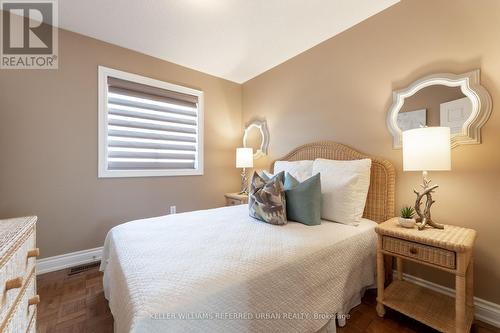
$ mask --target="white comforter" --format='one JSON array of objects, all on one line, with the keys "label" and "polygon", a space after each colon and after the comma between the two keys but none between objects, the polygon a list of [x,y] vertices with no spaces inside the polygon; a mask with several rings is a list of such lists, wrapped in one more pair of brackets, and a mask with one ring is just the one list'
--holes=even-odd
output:
[{"label": "white comforter", "polygon": [[104,272],[105,293],[115,320],[115,332],[315,332],[328,322],[330,315],[348,310],[345,305],[359,297],[360,290],[374,283],[375,246],[376,238],[374,230],[375,222],[365,220],[357,227],[328,222],[312,227],[293,222],[281,227],[264,223],[249,217],[247,204],[133,221],[114,227],[106,237],[101,268]]}]

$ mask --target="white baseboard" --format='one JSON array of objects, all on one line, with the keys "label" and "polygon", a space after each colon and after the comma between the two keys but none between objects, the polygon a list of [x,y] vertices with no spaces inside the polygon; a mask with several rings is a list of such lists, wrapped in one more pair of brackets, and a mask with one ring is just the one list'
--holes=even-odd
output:
[{"label": "white baseboard", "polygon": [[97,248],[89,249],[46,258],[38,259],[36,263],[37,271],[37,275],[77,266],[101,260],[102,254],[102,246]]},{"label": "white baseboard", "polygon": [[[500,304],[493,303],[477,297],[474,297],[475,313],[475,318],[491,325],[498,327],[500,327]],[[414,276],[404,273],[403,278],[408,281],[416,284],[430,289],[443,294],[453,297],[455,296],[455,290]],[[395,271],[394,274],[395,277]]]}]

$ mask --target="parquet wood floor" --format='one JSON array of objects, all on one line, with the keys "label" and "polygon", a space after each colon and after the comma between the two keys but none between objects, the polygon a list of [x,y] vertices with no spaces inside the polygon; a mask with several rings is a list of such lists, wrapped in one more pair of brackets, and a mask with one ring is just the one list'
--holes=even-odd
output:
[{"label": "parquet wood floor", "polygon": [[90,270],[70,276],[68,276],[68,270],[63,270],[55,272],[44,274],[37,277],[37,287],[41,300],[38,308],[37,333],[113,333],[113,318],[109,310],[107,301],[104,297],[102,285],[102,274],[96,267]]},{"label": "parquet wood floor", "polygon": [[[68,276],[68,269],[37,276],[38,290],[41,300],[38,309],[38,333],[113,333],[113,319],[103,293],[102,282],[102,275],[96,267],[88,271]],[[388,310],[385,318],[380,318],[376,315],[375,306],[375,293],[372,289],[366,293],[362,303],[351,311],[351,317],[348,321],[346,326],[338,329],[338,333],[434,333],[435,331],[409,318],[394,311]],[[472,331],[476,333],[500,333],[499,329],[483,323],[476,321]]]}]

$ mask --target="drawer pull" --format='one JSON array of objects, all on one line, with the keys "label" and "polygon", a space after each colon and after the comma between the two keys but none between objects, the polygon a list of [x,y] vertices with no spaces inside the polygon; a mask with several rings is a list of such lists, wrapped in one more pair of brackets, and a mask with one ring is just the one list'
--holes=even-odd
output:
[{"label": "drawer pull", "polygon": [[29,306],[34,305],[36,305],[40,303],[40,299],[39,295],[34,295],[36,296],[32,297],[28,300],[28,304]]},{"label": "drawer pull", "polygon": [[417,248],[413,247],[411,247],[409,251],[410,251],[411,254],[416,255],[418,252]]},{"label": "drawer pull", "polygon": [[22,287],[23,280],[21,277],[17,277],[17,278],[9,280],[6,281],[5,286],[5,290],[20,288]]},{"label": "drawer pull", "polygon": [[29,258],[34,257],[38,257],[40,253],[39,248],[34,248],[36,249],[32,249],[27,252],[27,257]]}]

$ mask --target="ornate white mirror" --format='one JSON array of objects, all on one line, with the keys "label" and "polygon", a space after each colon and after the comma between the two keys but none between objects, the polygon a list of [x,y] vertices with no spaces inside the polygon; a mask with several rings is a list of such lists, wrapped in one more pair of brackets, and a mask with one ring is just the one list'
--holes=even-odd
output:
[{"label": "ornate white mirror", "polygon": [[454,147],[461,144],[479,144],[481,140],[480,130],[489,118],[492,107],[491,97],[487,91],[480,83],[480,69],[459,75],[446,73],[429,75],[414,82],[404,89],[393,92],[393,102],[388,114],[387,125],[393,137],[393,148],[402,148],[402,132],[409,129],[427,126],[436,126],[451,127],[451,146]]},{"label": "ornate white mirror", "polygon": [[269,132],[267,126],[266,120],[254,120],[246,125],[243,138],[243,146],[249,148],[253,148],[254,154],[254,159],[257,159],[263,156],[267,155],[268,151],[269,143]]}]

